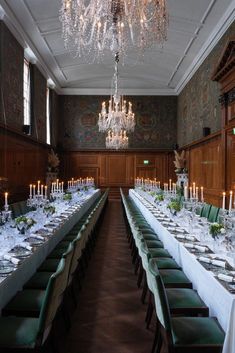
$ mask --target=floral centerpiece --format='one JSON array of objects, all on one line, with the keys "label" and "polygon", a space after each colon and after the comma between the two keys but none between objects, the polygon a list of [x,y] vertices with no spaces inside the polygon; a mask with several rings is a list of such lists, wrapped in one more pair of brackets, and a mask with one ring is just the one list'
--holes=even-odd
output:
[{"label": "floral centerpiece", "polygon": [[210,224],[209,231],[209,232],[214,239],[217,238],[221,233],[221,235],[226,233],[224,232],[226,232],[224,227],[223,224],[220,224],[215,222],[215,223]]},{"label": "floral centerpiece", "polygon": [[175,158],[174,164],[176,169],[175,170],[176,174],[187,173],[188,171],[186,167],[186,162],[185,153],[184,149],[181,153],[174,150]]},{"label": "floral centerpiece", "polygon": [[163,193],[161,193],[157,195],[156,194],[155,201],[157,203],[164,201],[164,197]]},{"label": "floral centerpiece", "polygon": [[63,200],[66,201],[71,201],[72,199],[72,193],[70,192],[69,192],[65,193],[65,195],[63,196]]},{"label": "floral centerpiece", "polygon": [[48,155],[48,171],[51,172],[58,172],[58,169],[60,162],[58,155],[55,153],[53,149],[51,149],[50,153]]},{"label": "floral centerpiece", "polygon": [[55,206],[49,205],[45,205],[43,209],[43,211],[46,215],[48,217],[50,215],[54,214],[56,210]]},{"label": "floral centerpiece", "polygon": [[15,223],[17,228],[21,234],[25,234],[25,231],[29,230],[33,225],[37,223],[33,218],[24,216],[22,216],[24,215],[20,216],[15,219]]},{"label": "floral centerpiece", "polygon": [[178,211],[179,212],[182,208],[182,206],[179,200],[177,199],[171,199],[171,200],[167,206],[168,209],[170,209],[170,212],[174,215],[176,215]]}]

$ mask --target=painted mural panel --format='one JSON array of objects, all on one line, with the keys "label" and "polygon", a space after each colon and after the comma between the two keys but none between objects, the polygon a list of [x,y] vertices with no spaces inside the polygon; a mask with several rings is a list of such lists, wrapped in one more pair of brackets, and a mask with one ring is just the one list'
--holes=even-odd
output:
[{"label": "painted mural panel", "polygon": [[[130,148],[151,149],[171,149],[176,142],[177,102],[177,97],[142,97],[134,96],[125,98],[132,101],[136,119],[136,125],[135,132],[129,135],[129,144]],[[105,148],[105,134],[99,132],[97,124],[98,119],[98,115],[101,109],[101,105],[104,100],[108,101],[109,97],[91,96],[61,96],[62,127],[60,134],[60,142],[64,149],[69,150],[86,149]]]},{"label": "painted mural panel", "polygon": [[211,80],[211,76],[221,55],[225,45],[229,38],[235,36],[235,23],[233,23],[209,55],[202,64],[189,82],[180,94],[178,98],[178,145],[183,146],[197,140],[203,137],[203,127],[210,127],[212,133],[221,130],[221,108],[218,101],[220,93],[219,84]]}]

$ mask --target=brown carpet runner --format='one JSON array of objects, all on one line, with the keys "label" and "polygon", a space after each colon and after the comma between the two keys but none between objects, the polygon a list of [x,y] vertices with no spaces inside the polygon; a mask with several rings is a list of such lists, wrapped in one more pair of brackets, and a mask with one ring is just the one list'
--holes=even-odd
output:
[{"label": "brown carpet runner", "polygon": [[131,262],[130,251],[127,244],[125,227],[120,200],[114,200],[109,202],[105,212],[104,220],[99,231],[97,243],[87,270],[82,290],[79,295],[78,306],[72,317],[72,325],[71,329],[65,338],[63,351],[67,353],[150,353],[153,339],[153,333],[145,329],[144,321],[146,308],[140,302],[140,292],[137,288],[136,283],[136,279]]}]

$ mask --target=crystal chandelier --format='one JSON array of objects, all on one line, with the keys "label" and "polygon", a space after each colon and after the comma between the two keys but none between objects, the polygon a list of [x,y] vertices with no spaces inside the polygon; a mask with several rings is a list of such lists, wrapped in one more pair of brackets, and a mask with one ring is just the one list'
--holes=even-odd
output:
[{"label": "crystal chandelier", "polygon": [[128,110],[127,108],[127,104],[123,97],[119,93],[118,86],[118,82],[119,76],[118,69],[119,55],[120,54],[116,53],[115,58],[115,71],[113,79],[114,89],[114,93],[109,100],[108,109],[106,109],[106,104],[104,101],[102,104],[102,108],[99,114],[98,124],[100,132],[105,132],[111,129],[115,133],[120,133],[121,130],[124,130],[128,132],[133,132],[135,127],[135,115],[132,111],[132,105],[130,101],[128,104]]},{"label": "crystal chandelier", "polygon": [[128,110],[127,108],[127,104],[123,97],[119,94],[118,85],[119,74],[118,71],[119,53],[116,53],[115,58],[115,71],[113,79],[114,93],[109,100],[108,109],[106,109],[106,103],[103,101],[102,106],[101,113],[99,113],[98,126],[100,132],[108,132],[108,135],[106,139],[106,147],[115,149],[126,148],[128,147],[128,138],[126,134],[128,132],[133,132],[135,127],[135,115],[132,111],[132,105],[130,101],[128,104]]},{"label": "crystal chandelier", "polygon": [[121,130],[120,132],[116,132],[116,133],[110,130],[109,129],[106,139],[106,148],[109,149],[117,149],[115,150],[122,149],[127,149],[128,147],[128,138],[126,134],[126,131]]},{"label": "crystal chandelier", "polygon": [[66,46],[75,58],[77,56],[84,57],[88,62],[101,61],[106,50],[116,53],[117,51],[124,57],[129,49],[134,48],[139,54],[143,53],[145,49],[150,47],[155,44],[162,44],[167,40],[168,18],[166,0],[62,0],[62,6],[60,12],[60,19],[62,23],[62,36]]}]

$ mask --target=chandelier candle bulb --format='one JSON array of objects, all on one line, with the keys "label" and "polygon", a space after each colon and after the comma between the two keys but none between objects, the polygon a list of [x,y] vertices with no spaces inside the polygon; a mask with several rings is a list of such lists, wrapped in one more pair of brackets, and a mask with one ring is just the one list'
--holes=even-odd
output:
[{"label": "chandelier candle bulb", "polygon": [[233,191],[230,191],[229,196],[230,194],[229,203],[229,212],[231,212],[232,208],[232,201],[233,195]]},{"label": "chandelier candle bulb", "polygon": [[225,210],[225,200],[226,194],[224,191],[222,194],[223,198],[222,199],[222,210]]}]

